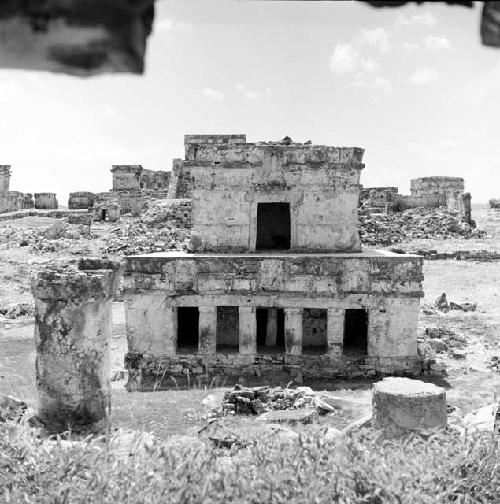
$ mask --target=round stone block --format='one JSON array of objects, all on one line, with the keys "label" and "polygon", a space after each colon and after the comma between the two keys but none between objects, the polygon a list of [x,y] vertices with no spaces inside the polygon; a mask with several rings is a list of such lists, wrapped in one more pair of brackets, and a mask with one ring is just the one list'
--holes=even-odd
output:
[{"label": "round stone block", "polygon": [[446,427],[447,421],[446,394],[444,389],[433,384],[407,378],[389,377],[374,385],[374,389],[372,402],[373,406],[373,428],[383,430],[387,436],[391,437],[413,432],[429,433],[434,430]]}]

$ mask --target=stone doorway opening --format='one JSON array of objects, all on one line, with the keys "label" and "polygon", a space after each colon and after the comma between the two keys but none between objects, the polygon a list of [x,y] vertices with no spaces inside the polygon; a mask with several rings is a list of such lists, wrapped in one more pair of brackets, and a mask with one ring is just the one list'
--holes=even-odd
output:
[{"label": "stone doorway opening", "polygon": [[345,312],[343,350],[343,355],[367,355],[368,337],[368,311],[365,309],[347,309]]},{"label": "stone doorway opening", "polygon": [[328,310],[324,309],[308,308],[303,310],[302,319],[302,354],[318,355],[327,353],[327,349],[328,345],[327,340],[327,328]]},{"label": "stone doorway opening", "polygon": [[178,307],[177,312],[177,349],[178,353],[198,353],[199,329],[199,311],[197,307]]},{"label": "stone doorway opening", "polygon": [[107,216],[107,212],[106,209],[102,209],[101,212],[101,220],[104,221],[105,221]]},{"label": "stone doorway opening", "polygon": [[239,306],[218,306],[217,311],[216,348],[217,353],[239,353]]},{"label": "stone doorway opening", "polygon": [[284,309],[278,308],[257,308],[256,312],[257,334],[257,353],[266,353],[277,354],[285,352],[285,332],[284,328],[285,324],[285,318]]},{"label": "stone doorway opening", "polygon": [[290,203],[257,203],[257,229],[256,250],[290,250],[291,229],[290,214]]}]

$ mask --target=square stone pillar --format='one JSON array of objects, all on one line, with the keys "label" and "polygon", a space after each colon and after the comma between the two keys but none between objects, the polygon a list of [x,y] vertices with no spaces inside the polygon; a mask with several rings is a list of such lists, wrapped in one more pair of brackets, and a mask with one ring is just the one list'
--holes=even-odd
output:
[{"label": "square stone pillar", "polygon": [[198,352],[201,354],[216,354],[216,341],[217,319],[217,306],[199,306],[199,339]]},{"label": "square stone pillar", "polygon": [[302,313],[304,311],[300,308],[284,308],[285,316],[285,353],[293,355],[302,355]]},{"label": "square stone pillar", "polygon": [[327,352],[332,357],[340,358],[342,354],[344,333],[345,309],[335,309],[328,309],[327,330]]},{"label": "square stone pillar", "polygon": [[257,332],[256,311],[256,307],[245,307],[239,306],[239,354],[257,354]]},{"label": "square stone pillar", "polygon": [[164,342],[165,346],[165,351],[167,355],[175,355],[177,352],[178,324],[177,323],[178,319],[177,314],[177,307],[173,306],[167,306],[165,313],[165,331],[164,329],[165,338]]},{"label": "square stone pillar", "polygon": [[277,334],[277,312],[278,314],[277,308],[269,308],[268,311],[267,323],[266,336],[266,346],[276,346]]}]

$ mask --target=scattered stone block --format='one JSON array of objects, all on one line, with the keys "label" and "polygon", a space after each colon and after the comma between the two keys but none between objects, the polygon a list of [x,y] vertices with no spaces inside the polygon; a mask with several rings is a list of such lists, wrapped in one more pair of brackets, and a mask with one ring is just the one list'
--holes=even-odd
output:
[{"label": "scattered stone block", "polygon": [[309,424],[316,420],[318,416],[316,409],[303,408],[301,409],[273,410],[260,415],[257,420],[258,421],[270,423],[289,423],[293,424],[296,423]]}]

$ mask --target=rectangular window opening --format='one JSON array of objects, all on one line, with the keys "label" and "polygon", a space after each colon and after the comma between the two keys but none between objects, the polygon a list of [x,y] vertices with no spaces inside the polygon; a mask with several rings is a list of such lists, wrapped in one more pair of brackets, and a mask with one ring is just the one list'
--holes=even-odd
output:
[{"label": "rectangular window opening", "polygon": [[257,227],[256,250],[289,250],[291,237],[290,207],[290,203],[257,203]]},{"label": "rectangular window opening", "polygon": [[327,333],[327,327],[328,311],[324,309],[307,308],[303,310],[302,319],[302,354],[317,355],[327,353],[328,346]]},{"label": "rectangular window opening", "polygon": [[177,353],[198,353],[199,331],[199,312],[198,307],[179,307],[177,310]]},{"label": "rectangular window opening", "polygon": [[216,339],[217,337],[216,349],[217,353],[239,353],[239,306],[217,306],[217,320]]},{"label": "rectangular window opening", "polygon": [[368,311],[365,309],[347,309],[345,312],[344,333],[343,344],[343,354],[347,356],[367,355],[368,337]]},{"label": "rectangular window opening", "polygon": [[257,308],[256,312],[257,332],[257,352],[261,354],[280,354],[285,353],[285,348],[284,325],[285,317],[284,310],[280,308]]}]

